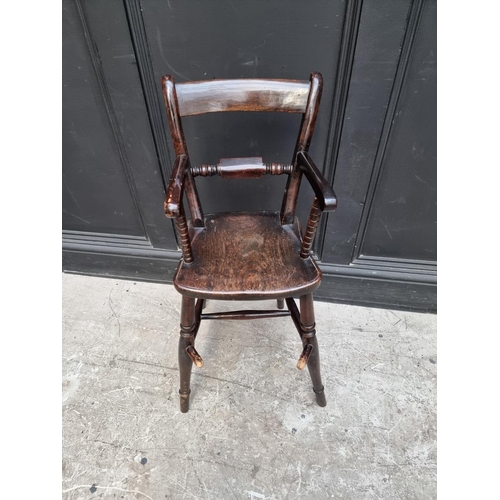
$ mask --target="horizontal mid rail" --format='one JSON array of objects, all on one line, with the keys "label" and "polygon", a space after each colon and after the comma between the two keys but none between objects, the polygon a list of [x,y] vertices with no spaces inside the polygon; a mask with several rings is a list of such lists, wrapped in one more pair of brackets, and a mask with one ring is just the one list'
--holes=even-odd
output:
[{"label": "horizontal mid rail", "polygon": [[276,175],[289,174],[293,171],[293,166],[289,164],[272,163],[264,164],[261,157],[253,157],[249,158],[235,158],[221,159],[218,165],[211,164],[207,165],[195,166],[190,168],[192,176],[213,176],[218,175],[224,178],[260,178],[264,175]]}]

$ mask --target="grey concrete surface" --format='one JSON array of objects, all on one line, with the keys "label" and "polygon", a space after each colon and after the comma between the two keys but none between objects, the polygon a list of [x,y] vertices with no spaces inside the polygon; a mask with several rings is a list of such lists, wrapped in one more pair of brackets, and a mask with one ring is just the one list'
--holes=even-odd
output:
[{"label": "grey concrete surface", "polygon": [[[180,299],[173,286],[70,275],[63,276],[63,499],[279,499],[431,499],[436,497],[436,316],[316,302],[317,327],[328,406],[323,408],[316,406],[307,370],[300,372],[295,367],[302,345],[289,317],[250,321],[203,321],[197,340],[197,348],[205,361],[204,369],[193,368],[191,406],[189,414],[180,414],[178,400],[177,347]],[[242,303],[212,302],[205,311],[241,309]],[[267,308],[275,305],[260,301],[252,306]]]}]

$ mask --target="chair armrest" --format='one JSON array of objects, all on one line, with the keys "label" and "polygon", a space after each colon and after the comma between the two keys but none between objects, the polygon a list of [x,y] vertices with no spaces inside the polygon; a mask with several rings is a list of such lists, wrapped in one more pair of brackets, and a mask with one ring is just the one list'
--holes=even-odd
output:
[{"label": "chair armrest", "polygon": [[299,168],[305,175],[314,191],[319,203],[319,208],[323,211],[333,211],[337,206],[337,198],[333,190],[316,166],[306,151],[299,151],[297,154],[297,160]]},{"label": "chair armrest", "polygon": [[188,159],[186,155],[182,154],[177,156],[174,165],[169,182],[164,203],[164,211],[166,216],[170,218],[175,218],[179,217],[181,208],[182,199],[184,184],[184,180]]}]

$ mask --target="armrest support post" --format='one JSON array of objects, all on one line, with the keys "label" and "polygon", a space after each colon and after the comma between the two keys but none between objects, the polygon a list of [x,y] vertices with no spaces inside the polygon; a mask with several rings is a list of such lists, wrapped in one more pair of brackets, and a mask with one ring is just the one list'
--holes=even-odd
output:
[{"label": "armrest support post", "polygon": [[304,259],[308,258],[311,252],[312,246],[317,229],[319,224],[320,218],[322,213],[319,207],[318,197],[315,197],[311,210],[306,229],[303,239],[300,253],[300,257]]},{"label": "armrest support post", "polygon": [[179,241],[181,248],[184,261],[187,264],[193,262],[193,257],[190,238],[186,218],[184,212],[182,201],[179,207],[179,216],[175,218],[175,225]]},{"label": "armrest support post", "polygon": [[309,156],[307,152],[303,150],[297,153],[297,164],[300,170],[306,177],[315,193],[315,196],[309,217],[301,248],[300,257],[305,259],[309,257],[316,232],[319,225],[320,218],[323,211],[333,211],[337,206],[337,199],[335,193]]}]

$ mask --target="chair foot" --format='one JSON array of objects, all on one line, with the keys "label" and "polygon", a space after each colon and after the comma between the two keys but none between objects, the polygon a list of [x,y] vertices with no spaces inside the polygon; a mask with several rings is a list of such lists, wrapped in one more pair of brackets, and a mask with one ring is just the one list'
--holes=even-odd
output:
[{"label": "chair foot", "polygon": [[316,399],[317,404],[321,407],[325,407],[327,404],[325,395],[324,390],[324,386],[320,392],[318,392],[313,389],[314,393],[315,393]]},{"label": "chair foot", "polygon": [[277,299],[277,308],[281,310],[282,309],[284,309],[285,301],[284,299]]},{"label": "chair foot", "polygon": [[189,401],[191,390],[186,394],[179,391],[180,399],[180,409],[181,413],[187,413],[189,410]]}]

